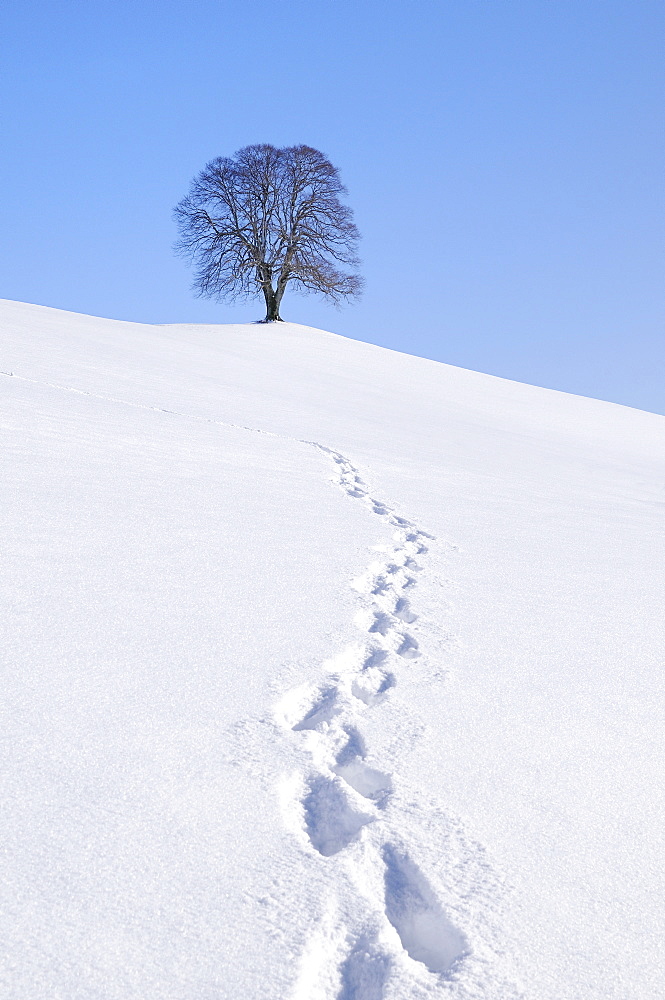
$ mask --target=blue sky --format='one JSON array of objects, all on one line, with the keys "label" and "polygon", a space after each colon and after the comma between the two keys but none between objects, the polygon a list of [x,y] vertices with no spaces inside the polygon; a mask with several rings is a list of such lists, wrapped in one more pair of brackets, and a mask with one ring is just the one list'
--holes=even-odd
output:
[{"label": "blue sky", "polygon": [[190,271],[170,250],[176,234],[170,212],[206,161],[257,141],[283,145],[305,142],[324,151],[341,171],[361,231],[366,291],[361,304],[337,310],[313,298],[286,294],[282,310],[285,318],[422,356],[506,377],[665,413],[663,254],[664,83],[665,6],[661,0],[314,0],[141,0],[22,0],[0,10],[0,231],[0,296],[104,316],[149,322],[238,322],[262,317],[261,302],[231,307],[192,297]]}]

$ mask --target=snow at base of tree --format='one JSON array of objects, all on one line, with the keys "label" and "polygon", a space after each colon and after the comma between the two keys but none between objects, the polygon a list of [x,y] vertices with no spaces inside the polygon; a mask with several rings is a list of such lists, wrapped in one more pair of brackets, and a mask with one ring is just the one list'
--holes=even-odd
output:
[{"label": "snow at base of tree", "polygon": [[432,363],[294,324],[149,327],[1,300],[3,574],[3,721],[0,993],[9,1000],[426,1000],[661,1000],[664,990],[663,627],[665,600],[665,417]]}]

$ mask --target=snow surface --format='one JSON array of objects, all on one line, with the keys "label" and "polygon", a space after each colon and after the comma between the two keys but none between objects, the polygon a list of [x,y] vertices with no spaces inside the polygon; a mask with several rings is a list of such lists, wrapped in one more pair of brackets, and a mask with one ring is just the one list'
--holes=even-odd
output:
[{"label": "snow surface", "polygon": [[436,364],[296,325],[152,326],[104,320],[6,301],[0,303],[3,458],[3,724],[0,988],[10,1000],[418,1000],[424,998],[567,1000],[660,1000],[665,993],[663,725],[665,418]]}]

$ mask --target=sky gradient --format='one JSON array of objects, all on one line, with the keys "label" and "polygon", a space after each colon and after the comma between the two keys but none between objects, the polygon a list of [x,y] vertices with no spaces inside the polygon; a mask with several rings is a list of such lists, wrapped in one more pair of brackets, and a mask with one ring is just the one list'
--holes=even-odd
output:
[{"label": "sky gradient", "polygon": [[0,11],[1,116],[0,193],[0,296],[103,316],[147,322],[239,322],[262,317],[261,300],[232,307],[192,297],[190,270],[171,252],[176,233],[170,212],[206,161],[254,142],[318,147],[340,168],[361,233],[366,291],[361,303],[337,310],[312,297],[285,294],[283,318],[425,357],[526,382],[665,413],[665,358],[663,272],[664,59],[665,5],[659,0],[417,0],[413,3],[337,0],[196,0],[169,2],[27,0]]}]

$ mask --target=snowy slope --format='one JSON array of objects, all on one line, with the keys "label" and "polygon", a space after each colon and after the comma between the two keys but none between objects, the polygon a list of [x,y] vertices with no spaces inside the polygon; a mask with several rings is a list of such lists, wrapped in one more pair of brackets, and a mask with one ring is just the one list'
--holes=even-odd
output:
[{"label": "snowy slope", "polygon": [[214,1000],[408,1000],[427,997],[553,1000],[654,1000],[664,995],[663,670],[665,418],[456,369],[295,325],[145,326],[0,301],[3,460],[3,850],[1,879],[2,995],[17,1000]]}]

